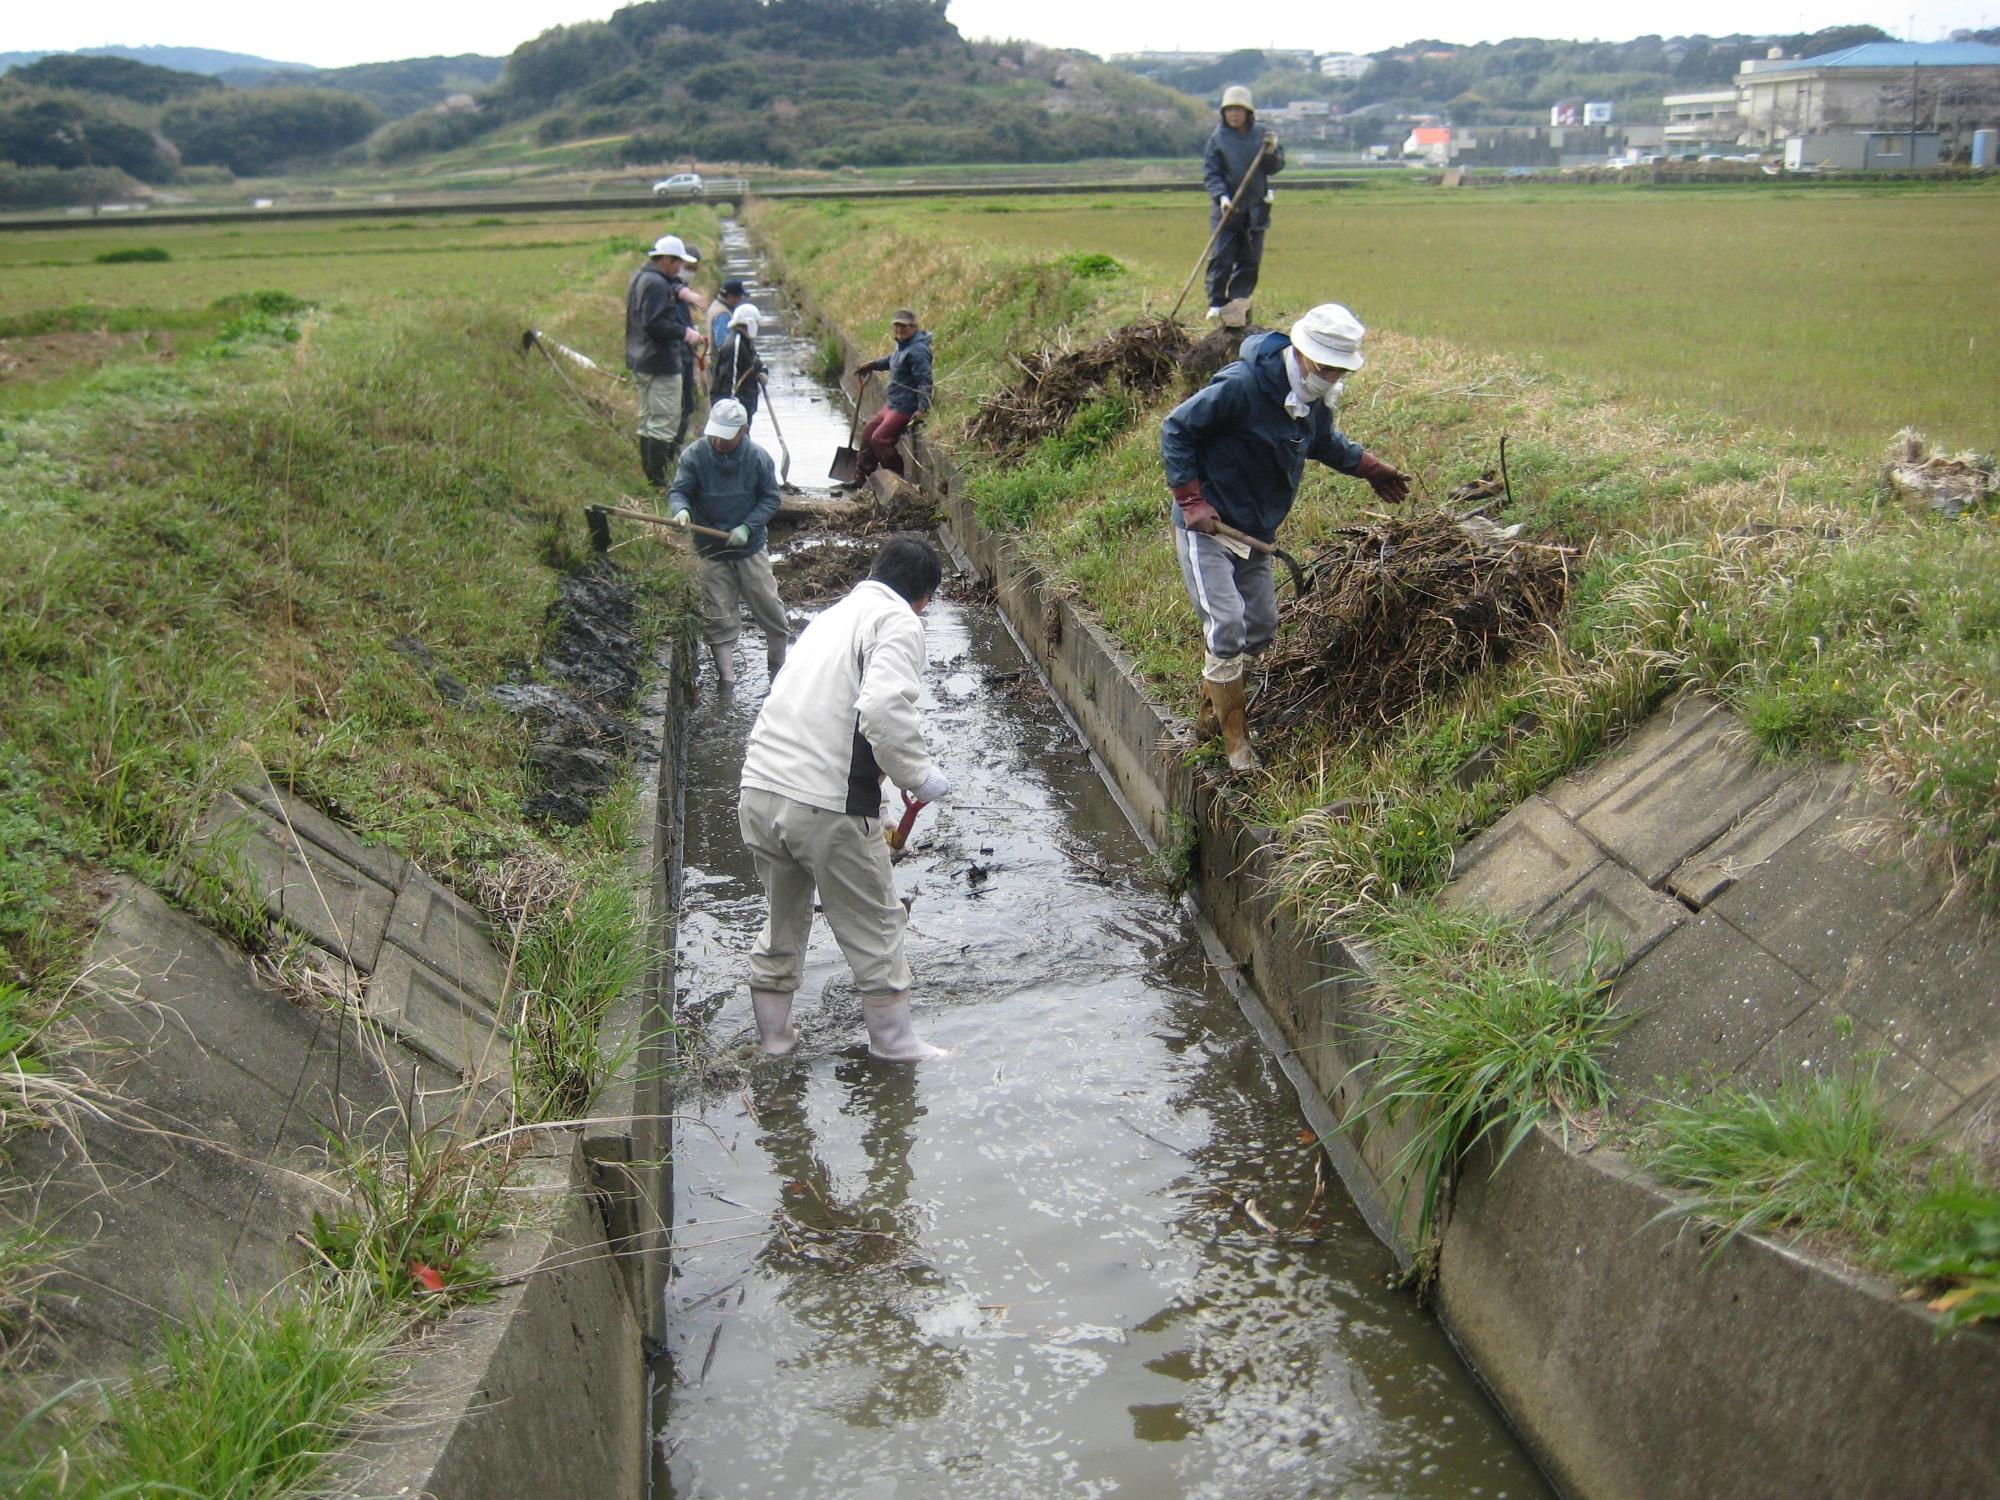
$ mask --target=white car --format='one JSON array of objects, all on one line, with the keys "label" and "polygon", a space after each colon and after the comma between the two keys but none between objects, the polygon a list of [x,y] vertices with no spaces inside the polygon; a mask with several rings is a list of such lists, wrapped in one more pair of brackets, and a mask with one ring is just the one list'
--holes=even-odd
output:
[{"label": "white car", "polygon": [[653,184],[652,191],[657,197],[690,196],[702,196],[705,191],[703,180],[697,172],[675,174]]}]

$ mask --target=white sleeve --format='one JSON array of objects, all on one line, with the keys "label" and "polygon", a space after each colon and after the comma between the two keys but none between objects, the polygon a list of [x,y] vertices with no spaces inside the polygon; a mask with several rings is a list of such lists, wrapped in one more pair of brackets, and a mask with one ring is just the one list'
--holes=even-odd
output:
[{"label": "white sleeve", "polygon": [[856,703],[860,731],[873,750],[878,763],[898,788],[914,792],[925,784],[936,770],[925,744],[917,710],[925,652],[923,627],[913,612],[906,619],[884,618],[870,634],[863,648],[862,679]]}]

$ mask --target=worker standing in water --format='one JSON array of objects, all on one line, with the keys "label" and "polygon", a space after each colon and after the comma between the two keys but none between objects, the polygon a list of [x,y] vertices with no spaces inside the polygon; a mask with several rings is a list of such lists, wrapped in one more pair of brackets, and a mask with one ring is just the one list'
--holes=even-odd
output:
[{"label": "worker standing in water", "polygon": [[1231,302],[1248,302],[1257,284],[1265,233],[1270,221],[1273,194],[1268,178],[1285,167],[1284,152],[1270,132],[1257,129],[1251,92],[1243,86],[1229,86],[1222,95],[1219,121],[1207,141],[1204,156],[1204,184],[1211,204],[1210,221],[1213,230],[1234,201],[1237,208],[1214,242],[1207,269],[1208,317],[1220,319]]},{"label": "worker standing in water", "polygon": [[1284,333],[1251,334],[1243,343],[1241,355],[1164,418],[1160,440],[1166,480],[1175,503],[1171,522],[1182,576],[1202,629],[1205,651],[1197,729],[1204,738],[1221,733],[1231,769],[1248,772],[1259,764],[1247,732],[1244,676],[1248,664],[1276,635],[1277,609],[1269,554],[1219,532],[1224,525],[1269,544],[1292,509],[1308,458],[1368,482],[1379,499],[1398,504],[1408,493],[1409,477],[1336,429],[1332,417],[1346,377],[1362,368],[1364,327],[1345,306],[1329,303],[1314,308]]},{"label": "worker standing in water", "polygon": [[734,650],[741,631],[740,606],[746,602],[765,636],[768,672],[774,680],[785,661],[790,633],[766,544],[766,527],[780,509],[779,481],[770,454],[747,439],[749,416],[741,402],[725,398],[714,401],[701,439],[683,451],[669,493],[669,517],[676,525],[698,525],[727,534],[722,538],[694,535],[704,631],[721,689],[732,689],[735,681]]}]

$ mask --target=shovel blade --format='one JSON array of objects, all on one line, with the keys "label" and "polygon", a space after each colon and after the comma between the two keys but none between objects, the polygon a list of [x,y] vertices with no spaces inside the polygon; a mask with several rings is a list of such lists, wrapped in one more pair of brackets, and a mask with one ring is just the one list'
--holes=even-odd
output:
[{"label": "shovel blade", "polygon": [[849,484],[858,483],[859,473],[860,455],[857,449],[845,446],[837,449],[828,477],[840,483]]}]

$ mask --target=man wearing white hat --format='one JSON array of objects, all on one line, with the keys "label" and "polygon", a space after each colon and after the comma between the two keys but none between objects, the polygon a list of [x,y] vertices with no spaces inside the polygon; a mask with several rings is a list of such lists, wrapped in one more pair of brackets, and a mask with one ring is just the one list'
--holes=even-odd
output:
[{"label": "man wearing white hat", "polygon": [[743,301],[729,313],[726,336],[716,347],[710,394],[712,400],[733,399],[740,401],[753,422],[758,406],[764,369],[755,346],[755,337],[761,325],[761,311],[753,302]]},{"label": "man wearing white hat", "polygon": [[735,680],[734,647],[741,632],[740,605],[746,602],[765,635],[769,673],[774,679],[785,659],[790,632],[766,547],[766,526],[780,508],[779,482],[769,453],[747,440],[748,414],[740,402],[725,398],[713,404],[701,439],[682,452],[669,493],[669,516],[679,526],[693,524],[728,533],[725,539],[695,534],[704,629],[721,689],[733,688]]},{"label": "man wearing white hat", "polygon": [[[1211,133],[1204,151],[1204,184],[1211,203],[1212,230],[1233,199],[1238,208],[1213,245],[1206,274],[1210,318],[1219,317],[1230,302],[1249,298],[1255,291],[1273,195],[1268,178],[1285,167],[1284,152],[1270,132],[1257,129],[1251,92],[1240,85],[1224,89],[1219,108],[1220,120]],[[1248,178],[1240,201],[1235,197]]]},{"label": "man wearing white hat", "polygon": [[1368,482],[1379,499],[1396,504],[1408,494],[1408,476],[1369,453],[1334,427],[1332,416],[1345,376],[1362,368],[1364,327],[1345,306],[1330,303],[1315,307],[1284,333],[1254,333],[1243,341],[1239,358],[1171,412],[1163,422],[1160,444],[1174,507],[1175,544],[1183,577],[1204,636],[1203,701],[1196,728],[1205,737],[1221,732],[1232,769],[1251,770],[1259,764],[1248,739],[1243,678],[1247,663],[1275,635],[1277,611],[1269,556],[1219,531],[1224,526],[1271,544],[1294,502],[1307,457]]},{"label": "man wearing white hat", "polygon": [[699,260],[677,235],[665,235],[650,247],[647,260],[628,283],[626,314],[626,362],[633,375],[638,395],[638,436],[643,472],[654,487],[665,487],[682,430],[684,382],[702,338],[688,310],[701,308],[706,300],[681,279],[681,273]]}]

